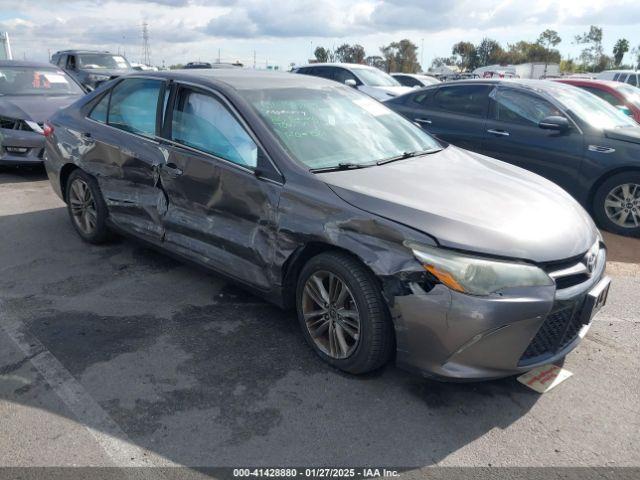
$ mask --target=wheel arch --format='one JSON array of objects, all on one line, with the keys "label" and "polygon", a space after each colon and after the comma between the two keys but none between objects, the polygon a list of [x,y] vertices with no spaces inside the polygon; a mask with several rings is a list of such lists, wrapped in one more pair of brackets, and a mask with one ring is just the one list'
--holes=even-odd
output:
[{"label": "wheel arch", "polygon": [[66,202],[66,193],[67,184],[69,177],[74,170],[81,169],[76,164],[72,163],[67,163],[61,168],[59,176],[60,188],[62,195],[63,200]]},{"label": "wheel arch", "polygon": [[587,209],[592,216],[594,212],[594,202],[596,194],[598,190],[607,180],[616,175],[623,173],[640,173],[640,167],[632,166],[622,166],[608,171],[597,179],[591,187],[588,194],[587,199]]},{"label": "wheel arch", "polygon": [[378,284],[378,287],[382,289],[382,285],[379,279],[373,270],[358,255],[351,251],[333,244],[320,241],[311,241],[296,249],[287,259],[283,265],[282,269],[283,289],[283,304],[285,308],[292,308],[295,306],[296,290],[296,286],[299,274],[306,263],[312,258],[322,253],[329,252],[340,252],[348,255],[359,261],[366,269],[370,271]]}]

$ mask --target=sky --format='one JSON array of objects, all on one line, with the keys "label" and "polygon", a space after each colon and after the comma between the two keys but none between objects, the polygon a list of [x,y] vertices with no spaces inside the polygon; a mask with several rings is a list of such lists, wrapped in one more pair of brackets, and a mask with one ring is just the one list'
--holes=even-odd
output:
[{"label": "sky", "polygon": [[[419,47],[418,58],[426,68],[436,56],[449,56],[452,45],[461,40],[477,43],[484,37],[494,38],[504,46],[519,40],[535,41],[540,32],[550,27],[558,32],[563,41],[558,47],[563,57],[577,57],[582,47],[575,44],[573,37],[588,30],[592,24],[602,27],[605,53],[610,54],[617,39],[626,38],[634,48],[640,46],[640,1],[635,0],[272,0],[67,0],[0,0],[0,31],[8,31],[15,57],[46,62],[49,55],[60,49],[83,48],[125,53],[130,61],[139,62],[142,56],[142,23],[148,23],[152,63],[156,65],[183,63],[190,61],[239,61],[248,66],[254,66],[254,51],[257,68],[275,65],[286,69],[291,63],[306,64],[316,46],[335,47],[343,43],[360,43],[369,55],[377,55],[382,45],[405,38],[412,40]],[[627,54],[624,61],[631,62],[631,54]]]}]

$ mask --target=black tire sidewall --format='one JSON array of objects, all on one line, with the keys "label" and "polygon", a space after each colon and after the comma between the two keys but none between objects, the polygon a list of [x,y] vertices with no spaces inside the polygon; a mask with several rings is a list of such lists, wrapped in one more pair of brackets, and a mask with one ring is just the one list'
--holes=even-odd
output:
[{"label": "black tire sidewall", "polygon": [[[349,255],[338,253],[340,254],[321,254],[311,259],[303,268],[298,278],[296,289],[296,310],[299,323],[306,341],[323,360],[338,369],[352,373],[363,373],[377,368],[389,358],[382,358],[372,361],[370,353],[375,340],[373,322],[390,322],[385,304],[374,276],[364,267],[358,265]],[[321,270],[328,271],[335,274],[345,282],[354,297],[360,316],[360,338],[356,349],[349,357],[342,359],[336,359],[323,352],[315,343],[306,325],[302,311],[302,291],[307,280],[312,274]],[[378,292],[376,301],[377,305],[377,312],[371,312],[370,303],[366,300],[364,288]],[[354,267],[359,268],[359,276],[370,284],[364,287],[352,271]],[[394,334],[387,329],[384,334],[389,336]],[[341,262],[340,257],[351,260],[349,262]],[[388,356],[385,352],[384,356]]]},{"label": "black tire sidewall", "polygon": [[[82,239],[88,243],[97,244],[102,243],[109,239],[110,233],[106,224],[106,220],[108,215],[108,211],[97,182],[93,177],[79,169],[75,169],[68,177],[65,192],[65,200],[67,204],[67,208],[71,222],[75,230]],[[69,193],[73,182],[78,178],[84,181],[88,186],[92,194],[96,210],[96,228],[92,234],[88,235],[79,228],[73,216],[69,199]]]},{"label": "black tire sidewall", "polygon": [[635,183],[640,184],[640,172],[624,172],[615,175],[604,181],[597,190],[594,196],[593,207],[594,216],[599,226],[608,231],[617,234],[627,236],[640,236],[640,227],[630,228],[625,228],[616,224],[607,216],[604,205],[605,200],[608,194],[617,186],[627,183]]}]

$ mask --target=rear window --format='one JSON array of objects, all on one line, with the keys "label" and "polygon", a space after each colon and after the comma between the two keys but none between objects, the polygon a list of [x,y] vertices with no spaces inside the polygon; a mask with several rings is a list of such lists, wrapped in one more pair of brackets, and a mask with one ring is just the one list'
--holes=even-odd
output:
[{"label": "rear window", "polygon": [[16,67],[0,67],[0,95],[39,95],[43,96],[54,95],[80,95],[84,93],[80,86],[76,83],[62,71],[55,68],[47,69],[48,68]]}]

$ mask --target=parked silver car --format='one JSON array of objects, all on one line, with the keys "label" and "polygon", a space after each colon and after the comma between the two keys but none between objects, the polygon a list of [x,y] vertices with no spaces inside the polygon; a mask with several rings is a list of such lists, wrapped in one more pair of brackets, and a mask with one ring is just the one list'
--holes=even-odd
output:
[{"label": "parked silver car", "polygon": [[360,64],[336,63],[319,63],[296,68],[292,71],[296,73],[316,76],[336,81],[352,87],[380,101],[384,101],[411,91],[411,88],[404,86],[388,74],[376,68]]}]

